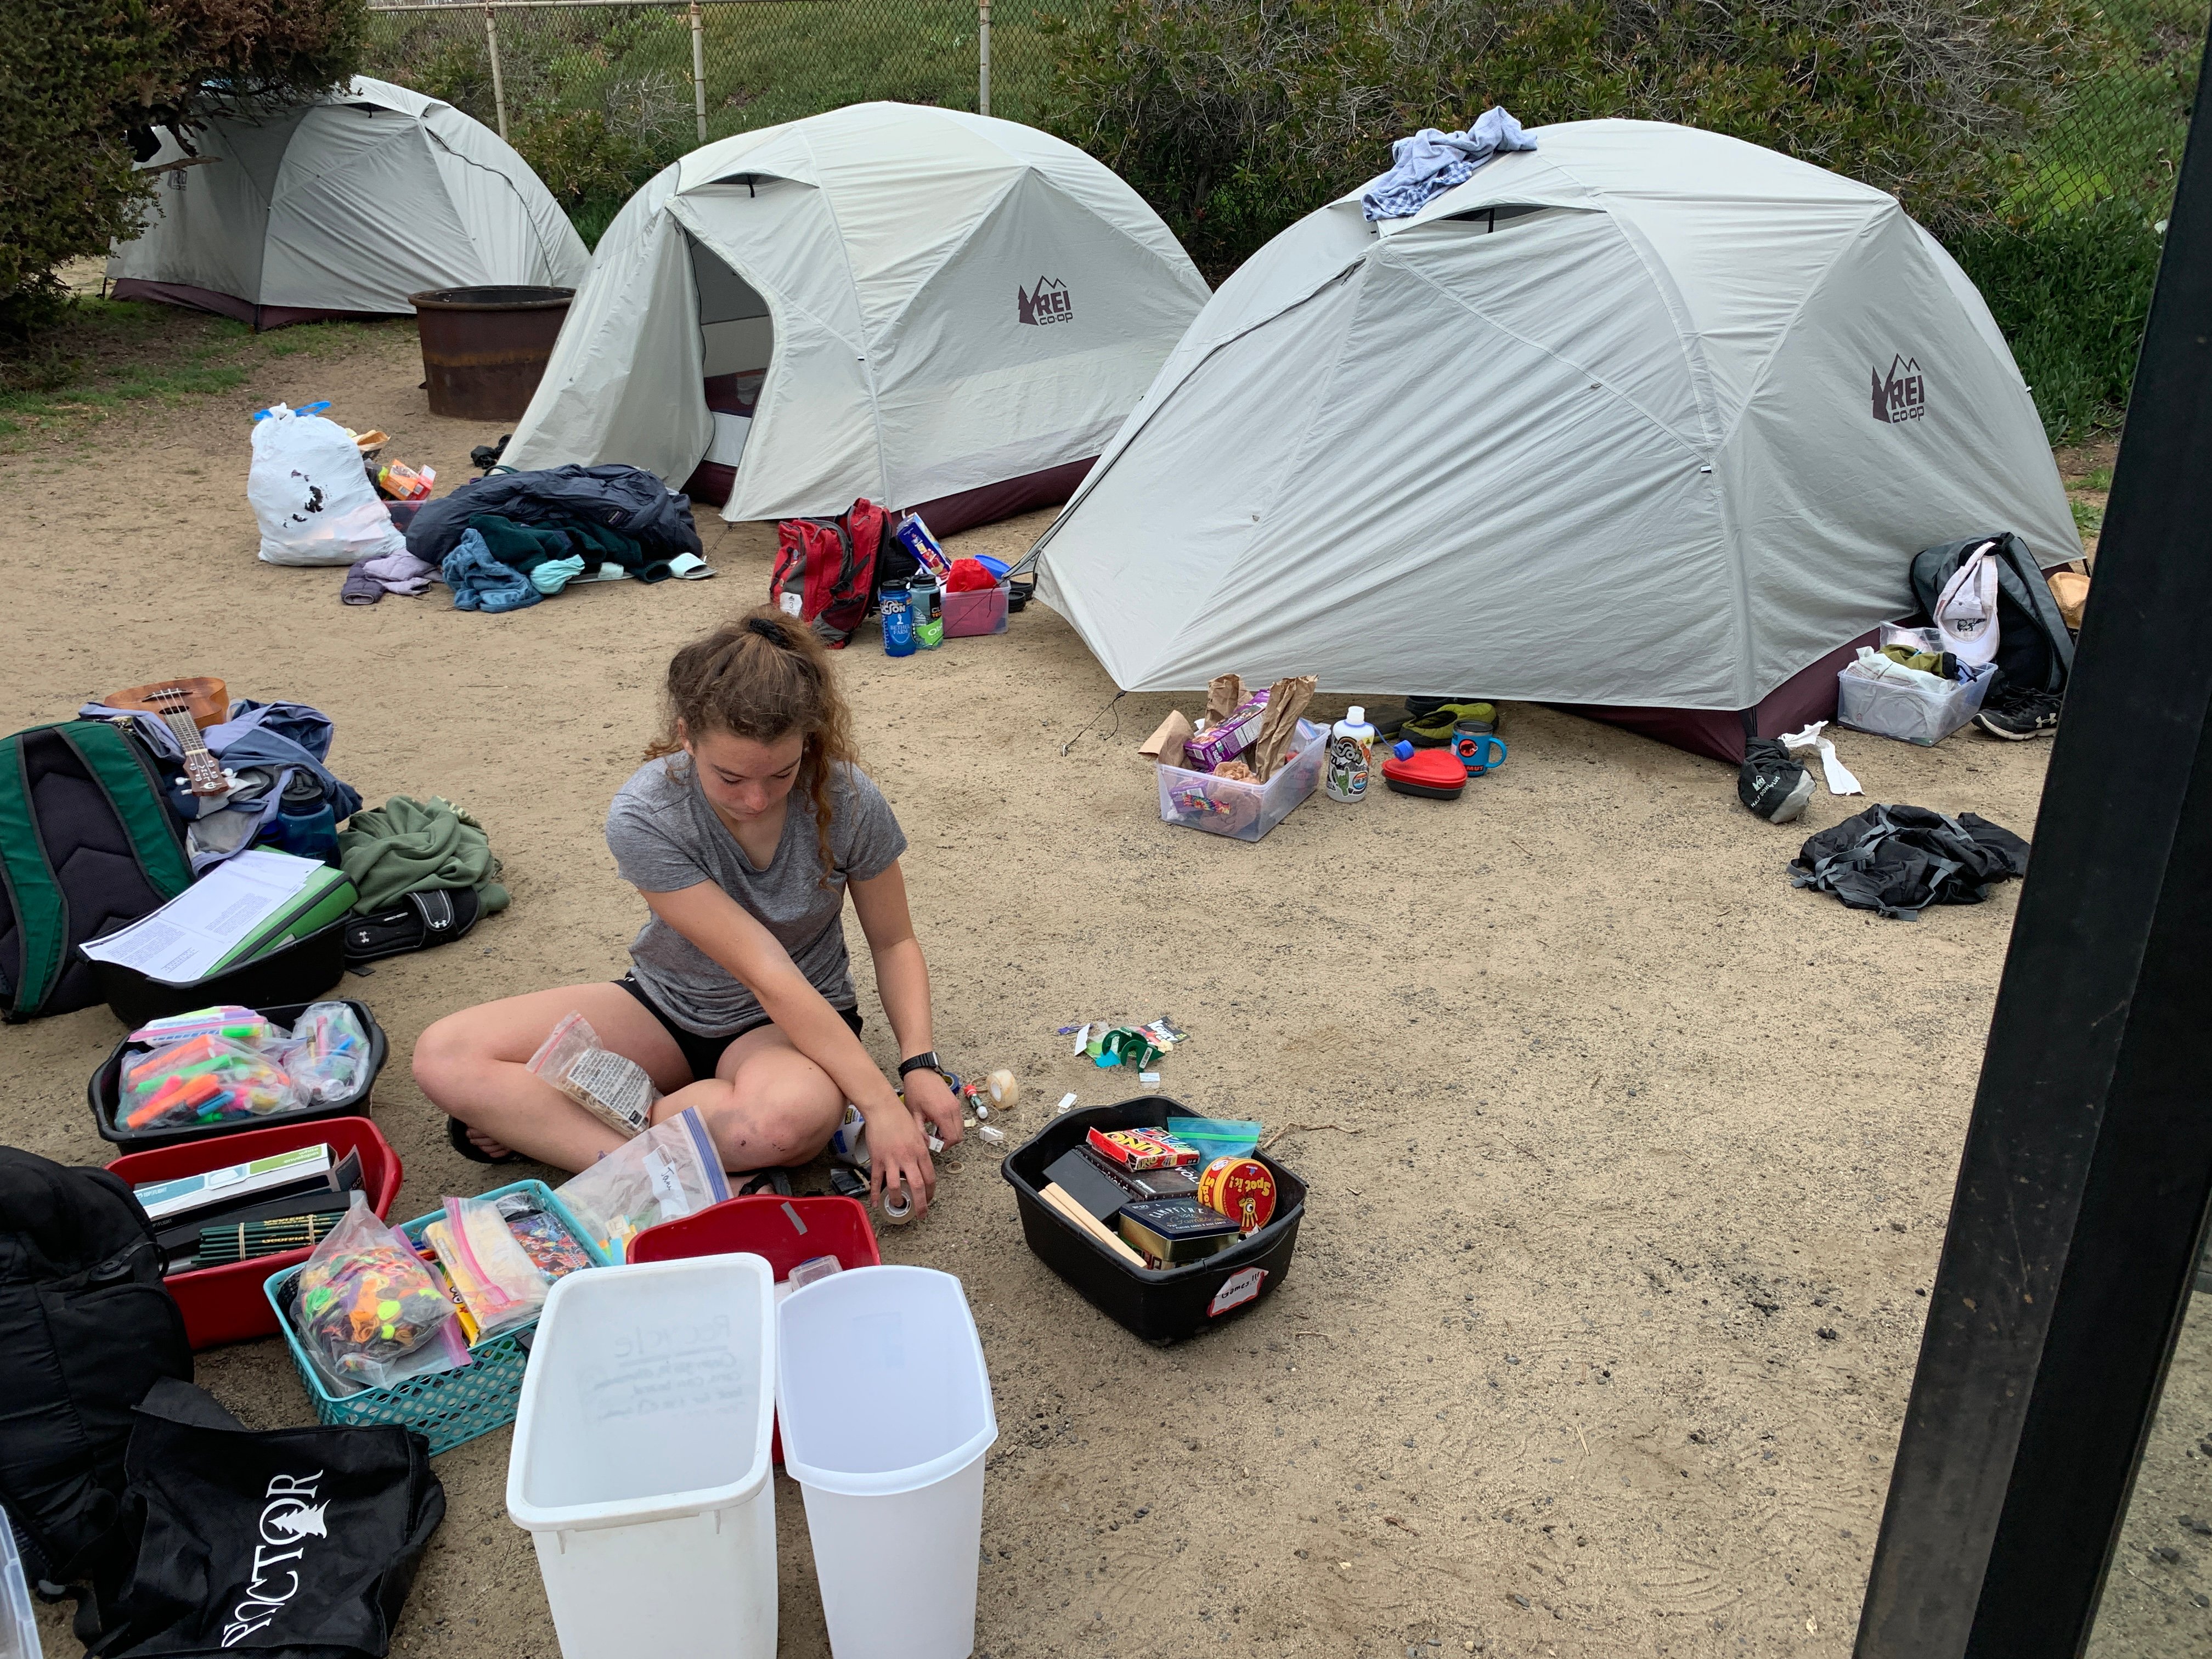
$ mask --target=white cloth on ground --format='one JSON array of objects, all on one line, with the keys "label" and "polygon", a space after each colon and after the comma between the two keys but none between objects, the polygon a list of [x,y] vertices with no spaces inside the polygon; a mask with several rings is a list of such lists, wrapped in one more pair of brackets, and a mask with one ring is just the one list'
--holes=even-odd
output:
[{"label": "white cloth on ground", "polygon": [[1826,787],[1832,794],[1839,796],[1864,794],[1857,778],[1838,760],[1832,741],[1822,736],[1826,721],[1814,721],[1798,732],[1783,735],[1779,739],[1793,754],[1806,749],[1817,749]]}]

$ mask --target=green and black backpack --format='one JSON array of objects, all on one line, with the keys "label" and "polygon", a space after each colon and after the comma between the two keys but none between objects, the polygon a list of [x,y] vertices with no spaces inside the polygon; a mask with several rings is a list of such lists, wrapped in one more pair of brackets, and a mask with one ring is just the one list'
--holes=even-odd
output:
[{"label": "green and black backpack", "polygon": [[11,1023],[88,1006],[103,1000],[92,965],[77,955],[76,945],[148,915],[189,885],[191,874],[179,829],[164,798],[159,762],[124,726],[82,719],[23,730],[0,741],[0,1012]]}]

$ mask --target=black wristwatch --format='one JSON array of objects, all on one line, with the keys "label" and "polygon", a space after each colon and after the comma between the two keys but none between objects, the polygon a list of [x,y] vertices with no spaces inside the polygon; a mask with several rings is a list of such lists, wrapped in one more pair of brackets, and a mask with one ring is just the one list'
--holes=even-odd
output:
[{"label": "black wristwatch", "polygon": [[902,1060],[896,1069],[902,1081],[913,1072],[926,1069],[943,1074],[938,1056],[933,1049]]}]

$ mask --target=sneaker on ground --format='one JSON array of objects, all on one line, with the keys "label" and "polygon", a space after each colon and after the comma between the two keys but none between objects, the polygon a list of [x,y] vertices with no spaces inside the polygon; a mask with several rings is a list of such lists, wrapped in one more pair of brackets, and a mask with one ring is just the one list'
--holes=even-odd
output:
[{"label": "sneaker on ground", "polygon": [[1975,723],[1991,736],[2008,741],[2025,740],[2052,732],[2058,722],[2062,701],[2057,694],[2027,690],[1999,690],[1975,717]]}]

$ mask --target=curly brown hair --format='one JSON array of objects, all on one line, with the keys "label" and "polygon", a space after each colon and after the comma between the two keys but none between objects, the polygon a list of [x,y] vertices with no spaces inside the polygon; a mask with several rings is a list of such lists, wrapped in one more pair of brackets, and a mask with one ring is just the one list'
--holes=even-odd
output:
[{"label": "curly brown hair", "polygon": [[836,765],[855,763],[849,708],[836,683],[830,652],[810,629],[771,606],[763,606],[729,620],[678,651],[666,671],[663,730],[645,751],[647,759],[674,755],[683,748],[683,737],[719,732],[769,744],[799,732],[806,739],[793,793],[805,794],[813,813],[825,887],[833,865],[830,846],[830,777]]}]

